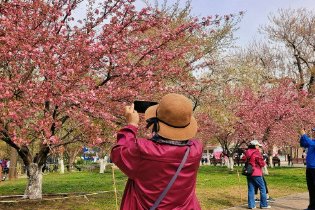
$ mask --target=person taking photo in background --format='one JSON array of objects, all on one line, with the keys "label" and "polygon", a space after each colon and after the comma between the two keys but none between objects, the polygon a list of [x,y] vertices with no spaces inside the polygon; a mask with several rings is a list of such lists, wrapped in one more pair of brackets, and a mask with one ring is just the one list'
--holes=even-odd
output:
[{"label": "person taking photo in background", "polygon": [[307,148],[306,163],[306,177],[307,185],[309,193],[309,205],[307,209],[308,210],[315,210],[315,141],[314,137],[315,132],[315,128],[313,128],[312,131],[312,135],[313,139],[311,139],[306,133],[304,128],[300,132],[301,136],[300,141],[300,146],[306,148]]}]

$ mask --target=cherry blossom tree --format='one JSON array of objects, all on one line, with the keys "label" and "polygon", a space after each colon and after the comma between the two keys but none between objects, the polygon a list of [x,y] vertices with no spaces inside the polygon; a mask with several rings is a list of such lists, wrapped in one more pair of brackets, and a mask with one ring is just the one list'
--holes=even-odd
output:
[{"label": "cherry blossom tree", "polygon": [[241,145],[248,144],[251,140],[256,139],[262,141],[266,149],[271,151],[274,146],[281,147],[290,145],[295,147],[298,143],[299,136],[298,132],[302,127],[309,128],[314,124],[314,101],[307,96],[307,92],[303,91],[301,92],[294,82],[289,79],[283,79],[273,84],[267,83],[256,90],[249,87],[244,87],[228,85],[223,89],[210,97],[208,103],[204,105],[200,113],[202,135],[218,142],[223,149],[223,153],[229,158],[228,168],[233,171],[233,157]]},{"label": "cherry blossom tree", "polygon": [[[25,192],[25,198],[37,199],[42,197],[42,168],[50,152],[64,146],[84,140],[93,146],[108,141],[108,132],[103,131],[114,129],[119,121],[124,102],[130,103],[138,95],[150,97],[160,92],[172,90],[174,88],[167,89],[172,78],[176,81],[191,79],[192,72],[201,63],[202,58],[213,52],[196,40],[206,41],[209,34],[217,34],[209,28],[220,28],[220,17],[207,17],[200,20],[195,17],[179,21],[165,12],[148,7],[136,11],[133,0],[103,1],[97,5],[94,1],[88,1],[86,18],[76,20],[72,14],[82,1],[78,0],[61,1],[47,0],[21,1],[13,0],[0,2],[0,89],[2,93],[0,97],[0,126],[1,140],[17,150],[25,165],[29,179]],[[39,150],[34,156],[29,146],[39,142]],[[227,16],[223,18],[224,25],[229,25],[234,18]]]},{"label": "cherry blossom tree", "polygon": [[[299,85],[300,89],[307,89],[310,96],[314,97],[315,86],[314,83],[315,70],[314,63],[315,56],[314,51],[314,34],[315,14],[313,11],[303,8],[298,9],[280,9],[275,13],[270,15],[269,18],[270,22],[261,28],[261,30],[271,42],[274,49],[272,54],[276,54],[279,56],[274,56],[269,59],[277,65],[275,67],[283,73],[295,80]],[[263,62],[270,62],[264,55],[261,60]],[[287,68],[281,68],[284,63],[280,61],[284,61]]]},{"label": "cherry blossom tree", "polygon": [[236,129],[240,121],[239,117],[237,115],[237,110],[240,103],[239,93],[238,89],[233,88],[227,85],[226,87],[212,96],[212,100],[208,101],[207,108],[202,112],[203,114],[207,113],[207,120],[204,120],[203,122],[205,130],[209,137],[217,141],[223,149],[223,153],[228,159],[227,167],[231,170],[233,170],[234,162],[233,158],[235,153],[237,153],[240,147],[245,141],[245,139],[239,137]]},{"label": "cherry blossom tree", "polygon": [[[229,54],[229,58],[214,67],[215,73],[211,70],[210,75],[215,81],[212,90],[217,94],[227,86],[233,87],[235,90],[239,89],[239,100],[235,114],[236,120],[234,124],[229,118],[230,125],[226,126],[226,130],[223,129],[223,135],[219,139],[224,142],[242,142],[242,140],[248,142],[254,138],[261,140],[265,143],[269,150],[275,145],[279,147],[290,145],[298,145],[298,130],[302,127],[310,128],[314,121],[314,113],[312,110],[314,106],[314,46],[314,38],[313,34],[314,16],[313,12],[305,9],[279,10],[279,12],[270,16],[270,23],[261,29],[267,36],[271,42],[265,43],[254,42],[246,49],[242,49],[233,55]],[[225,123],[221,122],[217,126],[222,129]],[[235,132],[230,133],[231,127],[235,128]],[[216,135],[221,132],[217,131],[211,133]],[[223,108],[219,113],[226,113]],[[222,108],[227,101],[223,100]],[[214,105],[211,101],[209,107]],[[214,122],[217,122],[215,115]]]},{"label": "cherry blossom tree", "polygon": [[262,87],[259,92],[254,92],[248,89],[244,89],[241,97],[241,102],[238,110],[237,111],[237,115],[240,119],[240,123],[238,129],[241,135],[250,139],[260,139],[270,150],[275,145],[280,147],[284,145],[296,145],[298,141],[298,130],[304,127],[310,127],[314,122],[314,115],[315,113],[313,109],[314,103],[311,99],[308,98],[306,92],[301,92],[291,80],[283,80],[278,83],[271,86],[266,85]]}]

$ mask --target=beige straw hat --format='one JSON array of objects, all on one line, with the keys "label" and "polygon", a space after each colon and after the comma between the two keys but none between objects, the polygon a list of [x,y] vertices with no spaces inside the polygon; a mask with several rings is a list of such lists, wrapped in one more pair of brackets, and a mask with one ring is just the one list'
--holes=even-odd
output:
[{"label": "beige straw hat", "polygon": [[[188,98],[179,94],[171,93],[162,97],[159,104],[152,106],[147,109],[145,113],[145,118],[147,121],[156,122],[158,128],[156,132],[161,136],[168,139],[180,141],[181,140],[187,140],[192,138],[196,135],[197,131],[197,120],[193,117],[193,113],[192,102]],[[154,122],[150,127],[154,126]]]}]

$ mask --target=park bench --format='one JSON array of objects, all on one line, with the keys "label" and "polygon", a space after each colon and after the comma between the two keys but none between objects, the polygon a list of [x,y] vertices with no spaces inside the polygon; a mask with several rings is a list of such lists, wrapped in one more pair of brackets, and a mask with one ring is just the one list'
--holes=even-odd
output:
[{"label": "park bench", "polygon": [[305,163],[305,159],[303,158],[292,158],[292,162],[291,160],[292,164],[304,164]]},{"label": "park bench", "polygon": [[280,166],[280,159],[279,158],[275,156],[275,157],[272,158],[272,161],[274,168],[276,164],[279,166]]},{"label": "park bench", "polygon": [[210,164],[213,164],[215,166],[218,164],[222,165],[222,159],[211,158],[210,160]]}]

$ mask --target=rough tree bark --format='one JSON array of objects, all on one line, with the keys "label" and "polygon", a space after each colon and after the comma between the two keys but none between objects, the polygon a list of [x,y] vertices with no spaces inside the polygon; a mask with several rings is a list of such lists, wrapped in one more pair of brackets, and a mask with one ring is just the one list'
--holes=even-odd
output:
[{"label": "rough tree bark", "polygon": [[12,146],[11,149],[10,161],[9,176],[9,180],[17,179],[18,177],[17,170],[17,166],[18,154],[16,150]]},{"label": "rough tree bark", "polygon": [[40,166],[36,163],[31,163],[30,165],[26,167],[27,170],[28,182],[23,198],[36,199],[42,199],[42,167],[44,166]]}]

